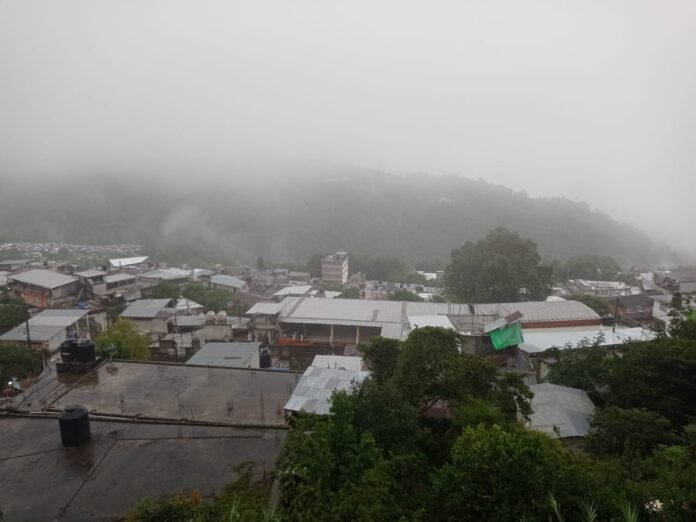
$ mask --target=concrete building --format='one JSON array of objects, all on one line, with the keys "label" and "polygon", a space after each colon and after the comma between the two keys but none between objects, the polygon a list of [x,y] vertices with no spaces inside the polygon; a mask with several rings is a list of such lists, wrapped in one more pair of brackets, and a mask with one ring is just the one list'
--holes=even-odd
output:
[{"label": "concrete building", "polygon": [[240,368],[260,368],[260,343],[248,342],[208,342],[188,360],[186,364]]},{"label": "concrete building", "polygon": [[656,271],[653,276],[655,284],[666,291],[670,293],[678,292],[683,294],[696,293],[696,274],[677,271],[668,271]]},{"label": "concrete building", "polygon": [[27,304],[41,308],[54,307],[72,303],[79,293],[80,285],[78,278],[73,276],[42,269],[34,269],[7,276],[7,283],[13,295],[21,299]]},{"label": "concrete building", "polygon": [[176,314],[173,299],[164,299],[143,299],[135,301],[122,312],[119,317],[134,321],[139,331],[154,336],[169,334],[169,319]]},{"label": "concrete building", "polygon": [[[0,482],[3,520],[44,520],[75,521],[122,520],[143,497],[156,497],[198,491],[206,499],[238,478],[241,464],[249,465],[254,477],[265,477],[272,472],[288,428],[283,408],[300,378],[300,373],[173,364],[105,361],[85,375],[48,373],[23,393],[11,400],[12,416],[5,415],[0,432],[0,456],[3,466]],[[67,405],[82,404],[89,412],[91,440],[76,447],[61,446],[57,416]]]},{"label": "concrete building", "polygon": [[322,281],[332,283],[344,284],[348,281],[349,269],[349,257],[347,252],[339,251],[324,257],[321,261]]},{"label": "concrete building", "polygon": [[602,318],[586,305],[575,301],[503,303],[497,304],[461,304],[422,302],[374,301],[351,299],[332,299],[305,297],[289,297],[278,303],[257,303],[244,315],[250,319],[249,328],[251,335],[258,340],[267,339],[272,343],[282,338],[354,345],[378,336],[403,340],[416,325],[436,324],[441,327],[446,322],[471,341],[470,351],[478,352],[485,348],[480,343],[484,342],[483,325],[516,312],[522,313],[521,321],[524,328],[599,327]]},{"label": "concrete building", "polygon": [[[0,343],[27,343],[28,338],[31,346],[51,353],[55,352],[66,339],[69,330],[79,335],[89,336],[91,328],[87,319],[88,311],[80,309],[46,309],[30,319],[28,323],[23,323],[0,336]],[[102,329],[105,325],[105,317],[103,313],[96,319]]]},{"label": "concrete building", "polygon": [[579,279],[573,279],[566,282],[566,287],[569,294],[574,294],[587,295],[599,297],[614,297],[628,295],[634,293],[631,287],[623,282],[615,281],[602,281]]},{"label": "concrete building", "polygon": [[218,288],[227,290],[235,293],[246,290],[248,285],[245,281],[237,277],[224,274],[217,274],[210,277],[209,288]]}]

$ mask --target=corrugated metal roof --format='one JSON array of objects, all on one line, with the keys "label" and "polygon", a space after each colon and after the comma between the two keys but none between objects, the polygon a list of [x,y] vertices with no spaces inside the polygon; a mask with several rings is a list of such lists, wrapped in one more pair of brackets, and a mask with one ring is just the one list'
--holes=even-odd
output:
[{"label": "corrugated metal roof", "polygon": [[590,430],[589,420],[594,413],[595,407],[585,391],[578,389],[547,383],[528,386],[534,395],[531,401],[532,414],[528,426],[535,430],[543,432],[552,437],[584,437]]},{"label": "corrugated metal roof", "polygon": [[281,289],[273,294],[275,296],[286,296],[290,295],[295,296],[302,296],[308,294],[312,289],[312,285],[299,285],[295,286],[289,286]]},{"label": "corrugated metal roof", "polygon": [[102,271],[97,269],[89,269],[83,271],[77,272],[73,275],[81,277],[88,278],[103,276],[107,275],[107,272]]},{"label": "corrugated metal roof", "polygon": [[[602,346],[610,346],[619,345],[632,340],[650,340],[655,337],[655,333],[649,330],[638,327],[639,328],[618,328],[614,331],[600,328],[582,330],[557,328],[546,331],[535,331],[523,330],[524,341],[519,348],[528,353],[539,353],[551,348],[574,348],[584,341]],[[598,340],[601,335],[602,339]]]},{"label": "corrugated metal roof", "polygon": [[115,268],[124,267],[140,264],[144,262],[148,259],[148,256],[141,256],[139,257],[119,258],[113,259],[109,259],[110,265]]},{"label": "corrugated metal roof", "polygon": [[182,298],[177,301],[176,306],[177,310],[183,311],[199,309],[199,310],[204,308],[202,305],[192,300],[186,298]]},{"label": "corrugated metal roof", "polygon": [[357,371],[362,370],[363,362],[362,357],[350,356],[328,355],[315,355],[315,356],[310,366],[319,368],[342,369]]},{"label": "corrugated metal roof", "polygon": [[175,280],[188,278],[192,275],[192,271],[178,268],[165,268],[149,271],[144,273],[138,274],[138,277],[150,279],[163,280]]},{"label": "corrugated metal roof", "polygon": [[242,288],[247,284],[242,280],[236,277],[223,274],[216,274],[211,277],[211,283],[218,285],[225,286],[238,289]]},{"label": "corrugated metal roof", "polygon": [[144,299],[135,301],[124,310],[120,315],[120,317],[129,318],[155,318],[163,309],[168,307],[172,300],[164,298],[166,299]]},{"label": "corrugated metal roof", "polygon": [[336,391],[350,390],[354,382],[359,383],[370,374],[366,371],[359,371],[311,367],[306,370],[285,406],[285,410],[292,411],[303,411],[323,415],[329,413],[331,395]]},{"label": "corrugated metal roof", "polygon": [[[88,310],[74,309],[46,309],[29,320],[29,333],[32,341],[47,341],[67,328],[88,314]],[[22,323],[13,329],[0,336],[0,341],[26,341],[27,336],[26,329],[26,324]]]},{"label": "corrugated metal roof", "polygon": [[446,315],[408,315],[407,318],[411,328],[424,327],[438,327],[455,330],[455,327]]},{"label": "corrugated metal roof", "polygon": [[[381,301],[354,299],[337,299],[290,297],[282,300],[282,305],[276,313],[283,322],[313,322],[353,324],[366,322],[379,324],[390,323],[403,323],[406,316],[444,315],[451,313],[455,315],[470,315],[471,305],[477,315],[496,315],[504,317],[518,311],[523,314],[522,323],[550,322],[588,320],[600,320],[599,315],[587,306],[577,301],[547,302],[532,302],[480,304],[476,305],[418,302]],[[257,313],[256,305],[247,312],[248,316]]]},{"label": "corrugated metal roof", "polygon": [[68,275],[42,269],[35,269],[8,276],[8,280],[14,280],[39,287],[52,289],[67,285],[76,282],[78,278]]}]

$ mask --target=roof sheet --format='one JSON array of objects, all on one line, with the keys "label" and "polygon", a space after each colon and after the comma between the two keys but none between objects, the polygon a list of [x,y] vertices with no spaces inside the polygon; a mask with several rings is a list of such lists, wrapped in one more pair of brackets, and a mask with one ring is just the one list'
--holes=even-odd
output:
[{"label": "roof sheet", "polygon": [[[282,306],[275,312],[284,322],[300,322],[304,320],[318,322],[329,322],[342,321],[346,324],[359,323],[405,323],[408,316],[447,315],[468,315],[472,305],[477,315],[491,315],[506,316],[518,311],[523,314],[521,323],[588,320],[600,320],[599,315],[587,306],[577,301],[504,303],[480,304],[475,305],[419,302],[381,301],[354,299],[337,299],[289,297],[282,301]],[[252,315],[258,312],[255,305],[246,313]]]},{"label": "roof sheet", "polygon": [[107,276],[107,272],[102,271],[97,269],[89,269],[83,271],[77,272],[76,271],[74,275],[81,277],[88,278],[103,276]]},{"label": "roof sheet", "polygon": [[196,309],[204,309],[203,305],[200,304],[192,300],[186,298],[182,298],[177,301],[176,306],[178,310],[184,311]]},{"label": "roof sheet", "polygon": [[288,286],[279,290],[272,295],[277,296],[286,296],[290,295],[297,296],[302,296],[308,294],[312,289],[312,285],[299,285],[295,286]]},{"label": "roof sheet", "polygon": [[48,270],[40,269],[33,269],[8,276],[8,280],[14,280],[40,287],[53,289],[73,283],[78,279],[72,276]]},{"label": "roof sheet", "polygon": [[120,315],[120,317],[131,318],[153,318],[157,317],[161,310],[168,307],[172,300],[164,298],[166,299],[144,299],[135,301],[124,310]]},{"label": "roof sheet", "polygon": [[342,369],[357,371],[362,370],[363,362],[362,357],[333,355],[315,355],[315,356],[310,366],[319,368]]},{"label": "roof sheet", "polygon": [[[78,309],[46,309],[29,320],[29,336],[32,341],[44,342],[65,331],[66,328],[72,325],[80,319],[88,314],[88,310]],[[26,323],[22,323],[11,330],[0,336],[0,341],[26,341],[27,337]]]},{"label": "roof sheet", "polygon": [[370,374],[366,371],[360,371],[309,367],[305,372],[295,388],[284,409],[290,411],[304,411],[322,415],[329,413],[331,395],[336,391],[350,390],[354,382],[359,383]]},{"label": "roof sheet", "polygon": [[524,341],[519,347],[527,353],[539,353],[551,348],[574,348],[582,343],[597,344],[601,346],[610,346],[619,345],[632,340],[649,340],[654,338],[656,334],[649,330],[641,328],[618,328],[614,331],[600,328],[596,329],[577,330],[557,328],[549,331],[523,331]]},{"label": "roof sheet", "polygon": [[178,268],[165,268],[149,271],[144,273],[138,274],[138,277],[151,279],[164,280],[175,280],[188,278],[192,275],[192,271]]},{"label": "roof sheet", "polygon": [[117,258],[113,259],[109,259],[110,265],[115,268],[124,267],[140,264],[144,262],[148,259],[148,256],[139,256],[141,257]]},{"label": "roof sheet", "polygon": [[455,329],[454,325],[446,315],[407,315],[408,321],[411,328],[424,327],[430,326],[431,327],[439,327],[449,329]]},{"label": "roof sheet", "polygon": [[532,414],[528,424],[530,428],[543,432],[553,437],[558,436],[562,438],[571,437],[584,437],[590,430],[589,420],[594,413],[595,406],[583,390],[547,383],[528,386],[534,394],[531,401]]},{"label": "roof sheet", "polygon": [[211,366],[246,368],[258,368],[259,358],[259,349],[260,343],[252,342],[211,342],[206,344],[187,361],[187,364],[193,364]]},{"label": "roof sheet", "polygon": [[211,276],[211,283],[218,285],[225,286],[233,288],[243,288],[246,284],[246,282],[234,276],[227,275],[223,274],[218,274]]}]

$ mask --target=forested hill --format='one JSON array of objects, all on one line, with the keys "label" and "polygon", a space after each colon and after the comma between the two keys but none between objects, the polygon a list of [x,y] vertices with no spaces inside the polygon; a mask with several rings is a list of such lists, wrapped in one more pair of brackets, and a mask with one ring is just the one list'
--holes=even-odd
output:
[{"label": "forested hill", "polygon": [[424,175],[395,176],[373,171],[351,169],[322,175],[267,176],[238,172],[211,182],[193,175],[161,177],[157,181],[142,177],[112,177],[95,183],[94,178],[45,183],[6,184],[0,195],[0,240],[61,241],[77,243],[139,242],[151,253],[159,253],[179,262],[194,259],[250,262],[260,255],[268,260],[304,262],[313,254],[342,249],[363,256],[395,256],[411,262],[449,258],[450,251],[468,241],[477,239],[496,226],[504,226],[536,241],[545,259],[562,259],[581,254],[610,255],[623,264],[651,264],[674,259],[674,255],[638,230],[582,205],[563,198],[539,199],[482,181],[453,176],[439,177]]}]

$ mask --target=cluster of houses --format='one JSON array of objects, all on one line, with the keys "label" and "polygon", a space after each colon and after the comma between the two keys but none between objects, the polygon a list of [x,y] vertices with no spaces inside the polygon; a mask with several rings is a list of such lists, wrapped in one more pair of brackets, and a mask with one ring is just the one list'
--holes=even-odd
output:
[{"label": "cluster of houses", "polygon": [[634,285],[619,281],[608,281],[577,279],[568,280],[564,286],[555,289],[553,299],[559,299],[568,296],[583,295],[605,300],[615,319],[621,323],[634,327],[651,326],[661,330],[668,330],[670,323],[669,313],[676,302],[683,302],[682,298],[696,294],[696,273],[674,270],[634,270]]},{"label": "cluster of houses", "polygon": [[[417,328],[438,327],[458,332],[461,352],[480,355],[503,370],[519,373],[533,392],[530,427],[574,445],[588,433],[595,406],[584,391],[544,382],[550,368],[556,361],[553,348],[564,350],[592,344],[615,350],[626,342],[648,340],[656,334],[642,326],[668,317],[655,312],[679,296],[696,292],[696,277],[674,272],[642,273],[637,292],[629,285],[575,280],[567,284],[566,297],[556,296],[546,301],[486,304],[388,300],[382,297],[337,300],[338,292],[326,290],[307,273],[280,269],[220,268],[209,270],[157,266],[143,256],[110,260],[108,266],[63,272],[8,262],[6,280],[11,293],[42,311],[0,337],[1,342],[26,342],[51,354],[38,381],[10,397],[0,398],[0,414],[4,428],[0,437],[0,458],[10,466],[0,486],[4,515],[14,519],[84,519],[119,516],[140,498],[196,489],[207,495],[229,483],[234,463],[250,462],[259,474],[271,471],[295,411],[327,415],[334,391],[347,390],[370,375],[361,355],[361,345],[376,337],[404,340]],[[89,338],[108,325],[104,307],[115,301],[125,304],[118,317],[130,319],[151,344],[151,361],[144,362],[97,359],[66,373],[62,368],[73,363],[58,360],[66,339]],[[247,300],[248,309],[234,317],[187,299],[152,299],[147,292],[161,281],[182,285],[197,282]],[[61,448],[57,419],[72,405],[81,404],[89,414],[91,438],[79,447]],[[347,252],[338,252],[322,259],[323,281],[350,285]],[[570,295],[592,295],[614,303],[616,321],[608,322],[584,303],[571,299]],[[38,489],[56,494],[34,494]]]}]

